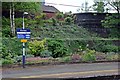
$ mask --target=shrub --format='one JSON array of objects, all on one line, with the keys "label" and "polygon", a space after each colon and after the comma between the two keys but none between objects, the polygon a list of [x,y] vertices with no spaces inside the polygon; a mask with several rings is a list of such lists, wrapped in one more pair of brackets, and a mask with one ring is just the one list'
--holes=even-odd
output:
[{"label": "shrub", "polygon": [[13,37],[11,33],[10,22],[11,21],[7,18],[3,17],[2,20],[2,36],[5,37]]},{"label": "shrub", "polygon": [[72,23],[72,18],[70,17],[66,17],[65,20],[65,22],[67,25]]},{"label": "shrub", "polygon": [[94,54],[95,52],[96,51],[87,49],[86,52],[82,57],[83,61],[95,61],[96,59]]},{"label": "shrub", "polygon": [[95,56],[89,53],[85,53],[82,58],[83,58],[83,61],[95,61]]},{"label": "shrub", "polygon": [[47,18],[45,13],[41,13],[41,19],[45,20]]},{"label": "shrub", "polygon": [[112,41],[110,40],[111,41],[106,40],[108,41],[104,40],[98,41],[97,40],[92,44],[94,44],[91,48],[91,49],[95,49],[96,51],[103,52],[118,52],[119,50],[118,46],[114,45]]},{"label": "shrub", "polygon": [[52,25],[53,23],[52,19],[46,19],[48,20],[43,20],[45,26],[46,25]]},{"label": "shrub", "polygon": [[111,31],[109,35],[111,38],[120,38],[120,33],[119,35],[120,28],[111,28],[110,31]]},{"label": "shrub", "polygon": [[15,59],[16,62],[21,62],[22,60],[22,55],[18,56],[16,56]]},{"label": "shrub", "polygon": [[5,37],[12,37],[10,26],[3,26],[2,29],[2,36]]},{"label": "shrub", "polygon": [[106,28],[112,29],[110,31],[110,37],[116,38],[120,38],[119,29],[119,22],[120,24],[119,14],[111,14],[113,15],[108,15],[104,18],[106,19],[101,21],[103,26]]},{"label": "shrub", "polygon": [[107,54],[107,55],[106,59],[109,60],[118,60],[119,59],[119,55],[117,54]]},{"label": "shrub", "polygon": [[66,40],[64,41],[66,46],[68,49],[69,53],[80,53],[80,52],[85,50],[86,49],[86,45],[88,42],[89,41],[81,40]]},{"label": "shrub", "polygon": [[16,57],[17,55],[21,55],[22,51],[22,45],[20,41],[13,38],[3,38],[2,43],[2,58],[5,59],[10,59]]},{"label": "shrub", "polygon": [[50,57],[52,54],[53,53],[48,50],[45,50],[41,52],[41,56],[44,57]]},{"label": "shrub", "polygon": [[56,17],[58,20],[64,17],[65,16],[61,13],[57,13],[56,16]]},{"label": "shrub", "polygon": [[52,22],[53,26],[56,26],[57,24],[57,20],[53,18],[52,17]]},{"label": "shrub", "polygon": [[109,45],[104,45],[103,51],[106,52],[117,52],[118,51],[118,47],[114,45],[111,45],[107,44]]},{"label": "shrub", "polygon": [[13,62],[15,61],[8,59],[10,60],[4,59],[2,61],[2,65],[7,65],[15,63]]},{"label": "shrub", "polygon": [[68,50],[67,49],[64,45],[62,41],[58,40],[51,40],[49,41],[48,42],[48,50],[52,52],[52,56],[53,58],[62,57],[66,55]]},{"label": "shrub", "polygon": [[41,41],[38,41],[36,40],[29,42],[29,49],[31,50],[31,54],[33,54],[35,56],[41,56],[41,52],[45,50],[46,49],[45,42],[46,44],[46,39],[45,39]]}]

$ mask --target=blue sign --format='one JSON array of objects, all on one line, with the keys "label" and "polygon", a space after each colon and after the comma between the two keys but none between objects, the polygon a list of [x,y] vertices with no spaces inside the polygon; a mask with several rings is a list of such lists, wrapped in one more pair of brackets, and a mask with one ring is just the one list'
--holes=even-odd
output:
[{"label": "blue sign", "polygon": [[28,34],[19,34],[18,33],[17,38],[22,39],[30,39],[30,35]]},{"label": "blue sign", "polygon": [[30,33],[31,35],[30,29],[17,29],[17,38],[22,39],[30,39]]},{"label": "blue sign", "polygon": [[30,32],[30,29],[23,29],[19,28],[18,27],[17,32]]}]

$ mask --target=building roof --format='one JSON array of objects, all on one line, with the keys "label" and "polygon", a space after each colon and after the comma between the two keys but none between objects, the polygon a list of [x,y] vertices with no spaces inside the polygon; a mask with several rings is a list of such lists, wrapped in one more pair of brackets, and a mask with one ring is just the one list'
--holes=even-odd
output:
[{"label": "building roof", "polygon": [[46,5],[42,5],[42,11],[45,12],[53,12],[51,13],[61,12],[53,6]]}]

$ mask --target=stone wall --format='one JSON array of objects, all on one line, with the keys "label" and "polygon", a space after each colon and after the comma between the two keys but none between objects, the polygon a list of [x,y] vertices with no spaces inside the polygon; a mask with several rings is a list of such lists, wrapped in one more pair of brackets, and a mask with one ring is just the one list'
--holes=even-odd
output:
[{"label": "stone wall", "polygon": [[104,20],[106,16],[107,15],[111,15],[111,13],[77,13],[73,15],[77,16],[76,17],[75,20],[75,24],[78,24],[76,25],[81,26],[88,29],[89,31],[97,33],[101,36],[103,37],[107,37],[108,33],[109,35],[110,30],[103,27],[101,21],[102,20]]}]

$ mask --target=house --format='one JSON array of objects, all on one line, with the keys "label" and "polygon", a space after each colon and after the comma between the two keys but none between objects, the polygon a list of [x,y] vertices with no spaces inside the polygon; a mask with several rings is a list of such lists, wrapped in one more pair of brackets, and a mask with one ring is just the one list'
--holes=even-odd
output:
[{"label": "house", "polygon": [[46,14],[46,16],[48,19],[53,17],[57,14],[55,13],[61,12],[53,6],[46,5],[42,5],[42,12]]},{"label": "house", "polygon": [[[61,12],[53,6],[45,5],[45,1],[44,0],[40,3],[42,12],[46,14],[46,16],[48,19],[54,17],[56,13]],[[2,16],[9,18],[10,15],[8,14],[10,14],[9,9],[4,10],[3,8],[2,11]],[[18,18],[23,16],[23,12],[15,11],[15,17]]]}]

